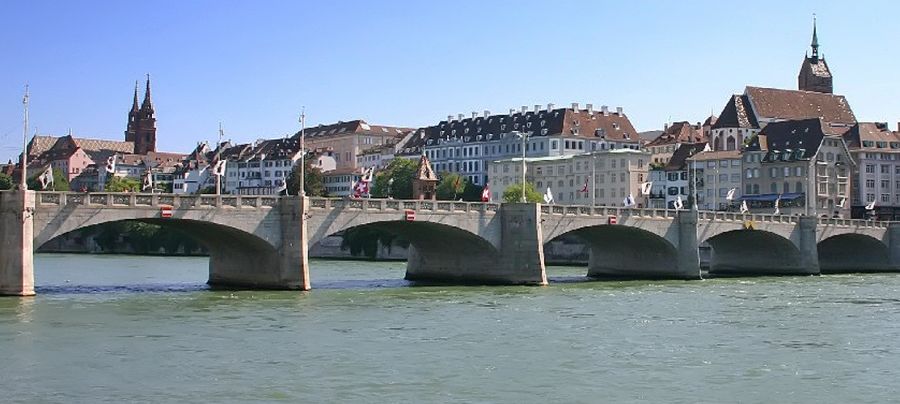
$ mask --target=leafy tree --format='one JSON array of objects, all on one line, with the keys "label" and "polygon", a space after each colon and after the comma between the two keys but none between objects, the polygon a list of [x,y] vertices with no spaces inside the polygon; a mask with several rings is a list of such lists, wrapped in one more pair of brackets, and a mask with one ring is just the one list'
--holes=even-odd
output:
[{"label": "leafy tree", "polygon": [[458,173],[443,173],[441,176],[441,180],[436,188],[436,197],[440,200],[457,200],[465,190],[469,182]]},{"label": "leafy tree", "polygon": [[[517,203],[521,201],[522,193],[522,187],[519,183],[508,186],[503,193],[503,201],[507,203]],[[537,191],[531,183],[525,182],[525,194],[527,202],[532,203],[543,203],[543,195]]]},{"label": "leafy tree", "polygon": [[106,192],[137,192],[141,189],[142,185],[140,181],[136,179],[126,177],[110,176],[104,188]]},{"label": "leafy tree", "polygon": [[214,186],[207,186],[203,188],[198,190],[198,193],[201,194],[215,194],[216,192],[216,187]]},{"label": "leafy tree", "polygon": [[[304,186],[307,196],[326,196],[327,192],[324,183],[324,176],[320,168],[313,166],[313,159],[305,159]],[[300,188],[300,164],[295,164],[287,180],[287,190],[290,195],[298,195]]]},{"label": "leafy tree", "polygon": [[472,183],[468,181],[462,194],[462,200],[470,202],[481,202],[483,187]]},{"label": "leafy tree", "polygon": [[373,186],[371,192],[373,197],[384,198],[390,196],[396,199],[412,199],[412,181],[417,169],[417,161],[401,158],[395,158],[382,170],[376,173]]},{"label": "leafy tree", "polygon": [[[70,189],[68,181],[66,177],[62,171],[58,169],[52,169],[53,177],[53,185],[49,188],[45,190],[49,191],[69,191]],[[30,190],[44,190],[41,185],[39,178],[42,173],[28,179],[27,183]]]},{"label": "leafy tree", "polygon": [[13,182],[12,177],[4,173],[0,173],[0,190],[9,190],[13,188]]}]

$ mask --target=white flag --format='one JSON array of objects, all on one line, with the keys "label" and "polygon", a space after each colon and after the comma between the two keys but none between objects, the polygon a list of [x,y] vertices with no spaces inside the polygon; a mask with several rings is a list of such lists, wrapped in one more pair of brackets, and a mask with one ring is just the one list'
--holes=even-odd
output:
[{"label": "white flag", "polygon": [[[543,197],[544,200],[546,204],[552,204],[554,199],[553,200],[553,195],[551,189],[548,187]],[[523,191],[524,193],[524,188]]]},{"label": "white flag", "polygon": [[680,210],[683,209],[684,205],[683,201],[680,195],[678,195],[673,205],[676,210]]},{"label": "white flag", "polygon": [[142,190],[145,191],[149,189],[152,190],[153,186],[153,181],[152,174],[148,169],[145,174],[143,183]]},{"label": "white flag", "polygon": [[645,182],[640,185],[641,194],[647,196],[645,195],[650,195],[652,188],[652,182]]},{"label": "white flag", "polygon": [[217,176],[224,176],[226,171],[226,160],[219,160],[215,165],[213,169],[213,174]]},{"label": "white flag", "polygon": [[375,168],[371,167],[367,169],[364,169],[361,179],[361,181],[368,183],[371,182],[374,176],[374,172]]},{"label": "white flag", "polygon": [[106,172],[112,174],[114,174],[116,169],[116,155],[113,155],[108,157],[106,167]]},{"label": "white flag", "polygon": [[630,207],[635,205],[634,198],[632,194],[629,194],[625,199],[623,202],[624,206],[626,207]]},{"label": "white flag", "polygon": [[846,198],[842,198],[840,202],[837,206],[840,208],[843,208],[845,206]]},{"label": "white flag", "polygon": [[775,209],[774,211],[774,215],[780,215],[780,201],[781,199],[780,194],[779,196],[775,201],[775,206],[774,204]]},{"label": "white flag", "polygon": [[745,214],[749,212],[748,206],[746,201],[742,201],[741,208],[740,207],[741,214]]},{"label": "white flag", "polygon": [[275,194],[278,195],[287,190],[287,182],[286,178],[282,175],[281,180],[281,184],[275,190]]},{"label": "white flag", "polygon": [[734,199],[734,196],[736,192],[736,188],[731,188],[728,192],[726,198],[726,200],[730,200],[729,201]]},{"label": "white flag", "polygon": [[43,190],[47,190],[51,186],[54,184],[52,169],[49,165],[46,170],[38,177],[39,181]]},{"label": "white flag", "polygon": [[866,210],[870,211],[874,210],[876,202],[877,201],[873,200],[867,205],[865,207]]}]

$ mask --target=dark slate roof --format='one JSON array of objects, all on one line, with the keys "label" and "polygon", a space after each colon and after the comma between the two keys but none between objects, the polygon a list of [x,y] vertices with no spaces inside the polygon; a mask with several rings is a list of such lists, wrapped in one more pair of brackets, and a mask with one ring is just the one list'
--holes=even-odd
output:
[{"label": "dark slate roof", "polygon": [[686,166],[686,160],[690,157],[705,150],[708,144],[707,142],[700,142],[698,143],[685,143],[680,145],[675,151],[665,168],[666,171],[683,170]]},{"label": "dark slate roof", "polygon": [[[746,150],[757,151],[763,151],[784,153],[790,152],[793,159],[810,159],[816,154],[826,133],[823,129],[823,122],[817,118],[769,123],[760,133],[759,136],[753,137]],[[766,160],[770,160],[767,155]]]},{"label": "dark slate roof", "polygon": [[759,127],[756,117],[749,99],[746,95],[732,95],[712,126],[713,129],[726,128],[736,128],[755,129]]}]

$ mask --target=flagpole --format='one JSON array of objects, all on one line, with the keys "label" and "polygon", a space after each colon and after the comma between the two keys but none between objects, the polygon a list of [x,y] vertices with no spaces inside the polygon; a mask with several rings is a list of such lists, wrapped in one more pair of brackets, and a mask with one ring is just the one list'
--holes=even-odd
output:
[{"label": "flagpole", "polygon": [[596,206],[595,197],[596,199],[596,152],[593,152],[591,157],[592,163],[592,177],[591,200],[591,205],[592,207]]},{"label": "flagpole", "polygon": [[24,191],[28,189],[27,184],[27,144],[28,122],[28,105],[29,101],[28,84],[25,84],[25,94],[23,100],[24,109],[23,126],[23,142],[22,165],[20,188]]},{"label": "flagpole", "polygon": [[301,151],[300,184],[300,189],[298,194],[302,197],[306,197],[305,186],[305,159],[306,155],[305,146],[305,106],[303,106],[301,110],[300,122],[301,124],[301,134],[300,138],[301,144]]},{"label": "flagpole", "polygon": [[[219,121],[218,141],[216,151],[216,164],[219,164],[221,148],[222,143],[223,133],[222,123]],[[217,175],[216,176],[216,195],[220,195],[221,191],[221,174],[217,172],[213,174]]]}]

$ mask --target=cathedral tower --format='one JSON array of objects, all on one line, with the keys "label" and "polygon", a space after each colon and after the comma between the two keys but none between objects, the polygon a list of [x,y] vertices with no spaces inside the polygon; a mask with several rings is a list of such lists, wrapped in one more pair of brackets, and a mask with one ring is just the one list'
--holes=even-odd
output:
[{"label": "cathedral tower", "polygon": [[128,115],[128,121],[125,133],[125,140],[134,142],[134,154],[145,154],[150,151],[156,151],[156,137],[155,114],[151,97],[150,78],[147,74],[146,88],[143,101],[138,108],[138,83],[135,84],[133,103]]},{"label": "cathedral tower", "polygon": [[816,22],[814,17],[813,33],[811,45],[812,55],[806,54],[798,76],[798,90],[811,91],[823,93],[833,93],[833,88],[832,75],[823,55],[820,57],[818,49],[819,47],[816,29]]}]

